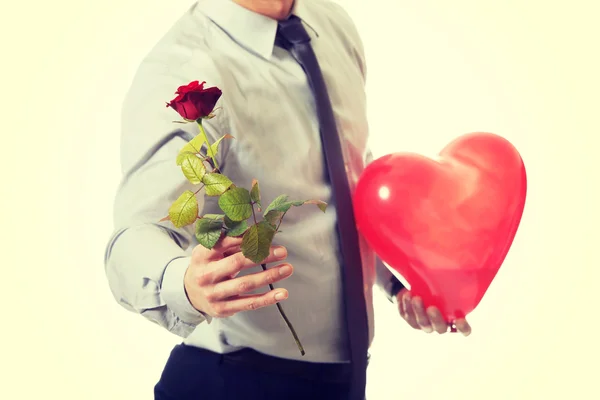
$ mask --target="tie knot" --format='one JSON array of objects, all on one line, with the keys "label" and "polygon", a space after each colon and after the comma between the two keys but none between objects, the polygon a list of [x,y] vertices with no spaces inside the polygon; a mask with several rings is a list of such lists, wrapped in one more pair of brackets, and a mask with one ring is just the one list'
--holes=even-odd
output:
[{"label": "tie knot", "polygon": [[281,39],[285,42],[290,46],[303,43],[309,43],[311,39],[308,33],[304,27],[302,23],[301,19],[294,15],[291,15],[288,19],[278,22],[277,38]]}]

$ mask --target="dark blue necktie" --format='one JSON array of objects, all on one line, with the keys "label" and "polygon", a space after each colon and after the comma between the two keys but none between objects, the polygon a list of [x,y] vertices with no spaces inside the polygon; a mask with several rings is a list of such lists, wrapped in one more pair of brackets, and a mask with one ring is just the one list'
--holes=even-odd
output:
[{"label": "dark blue necktie", "polygon": [[304,69],[314,96],[322,143],[329,181],[333,191],[333,197],[336,208],[340,248],[343,259],[343,284],[344,288],[346,317],[353,374],[352,378],[353,386],[351,400],[363,400],[365,396],[367,359],[368,355],[369,333],[367,310],[364,293],[363,276],[358,234],[356,228],[352,204],[351,193],[346,171],[340,140],[327,88],[318,61],[310,43],[310,37],[298,17],[292,15],[289,19],[279,22],[276,40],[276,45],[287,49]]}]

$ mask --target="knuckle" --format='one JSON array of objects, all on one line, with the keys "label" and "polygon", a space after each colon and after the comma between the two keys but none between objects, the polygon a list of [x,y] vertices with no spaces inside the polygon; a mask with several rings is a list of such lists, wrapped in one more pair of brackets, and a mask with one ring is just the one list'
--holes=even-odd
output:
[{"label": "knuckle", "polygon": [[196,283],[200,286],[204,286],[210,283],[211,279],[212,279],[211,274],[206,271],[207,270],[199,269],[196,274]]},{"label": "knuckle", "polygon": [[218,297],[218,296],[215,290],[208,290],[204,292],[204,297],[207,301],[209,303],[213,303]]},{"label": "knuckle", "polygon": [[226,308],[224,304],[222,303],[217,303],[212,305],[212,311],[213,317],[218,318],[222,318],[225,316],[226,312]]},{"label": "knuckle", "polygon": [[270,298],[265,298],[262,302],[262,306],[264,307],[269,306],[274,303],[274,297],[273,300]]},{"label": "knuckle", "polygon": [[244,267],[245,263],[245,259],[242,253],[238,253],[234,258],[233,256],[233,266],[236,271],[238,271],[242,269]]},{"label": "knuckle", "polygon": [[255,310],[261,307],[258,301],[252,301],[248,303],[246,307],[248,311],[249,310]]},{"label": "knuckle", "polygon": [[252,283],[250,281],[246,280],[242,280],[237,284],[237,288],[238,292],[243,293],[248,291],[252,289],[253,287]]},{"label": "knuckle", "polygon": [[276,281],[280,278],[279,271],[275,269],[271,270],[270,270],[266,278],[267,283],[275,282]]},{"label": "knuckle", "polygon": [[244,261],[242,257],[239,256],[242,254],[235,254],[228,257],[228,266],[227,268],[231,270],[232,274],[241,271],[244,265]]},{"label": "knuckle", "polygon": [[196,245],[192,251],[191,258],[192,262],[197,263],[201,263],[205,260],[206,256],[206,249],[201,245]]}]

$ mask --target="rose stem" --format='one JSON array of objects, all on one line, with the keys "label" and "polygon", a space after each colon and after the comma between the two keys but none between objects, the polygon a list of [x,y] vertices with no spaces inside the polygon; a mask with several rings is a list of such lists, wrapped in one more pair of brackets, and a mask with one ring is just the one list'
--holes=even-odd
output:
[{"label": "rose stem", "polygon": [[199,126],[202,135],[207,147],[207,153],[211,158],[214,164],[215,169],[219,170],[219,166],[216,160],[215,154],[214,153],[209,142],[206,132],[202,124],[202,119],[199,119],[197,122]]},{"label": "rose stem", "polygon": [[[276,305],[280,314],[287,326],[291,332],[298,347],[302,356],[305,356],[305,351],[294,328],[292,324],[285,313],[279,301]],[[257,222],[254,206],[255,203],[252,203],[252,209],[255,225]],[[262,262],[261,266],[264,272],[267,270],[267,264]],[[284,213],[281,218],[278,225],[276,230],[277,232],[281,224],[283,217],[286,214]],[[269,289],[274,290],[273,284],[269,284]]]},{"label": "rose stem", "polygon": [[[280,314],[291,332],[298,347],[302,356],[306,355],[305,354],[305,351],[292,324],[287,317],[280,303],[276,303],[276,305],[278,309]],[[260,264],[264,271],[268,270],[267,269],[267,265],[265,264]],[[273,284],[269,284],[270,290],[274,290]]]}]

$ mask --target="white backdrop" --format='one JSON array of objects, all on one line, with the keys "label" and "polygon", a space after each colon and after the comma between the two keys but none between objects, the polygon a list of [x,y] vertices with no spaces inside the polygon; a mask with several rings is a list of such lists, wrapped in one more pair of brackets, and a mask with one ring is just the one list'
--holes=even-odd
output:
[{"label": "white backdrop", "polygon": [[[403,150],[433,154],[455,136],[482,129],[503,135],[519,148],[528,168],[530,188],[523,222],[507,260],[478,309],[469,316],[475,332],[469,337],[428,335],[405,327],[393,306],[376,293],[376,335],[369,372],[368,400],[423,399],[557,399],[561,398],[598,399],[599,328],[596,293],[599,285],[597,246],[599,162],[593,161],[599,141],[599,113],[598,6],[596,1],[555,2],[536,0],[473,0],[371,1],[344,0],[364,39],[368,60],[369,114],[376,156]],[[3,181],[2,324],[0,391],[5,399],[151,399],[152,388],[177,337],[116,305],[110,294],[102,266],[103,248],[111,231],[111,206],[119,176],[118,147],[120,103],[141,58],[179,15],[190,5],[191,1],[125,0],[57,0],[21,2],[3,6],[0,28],[2,47],[2,132],[1,161]]]}]

